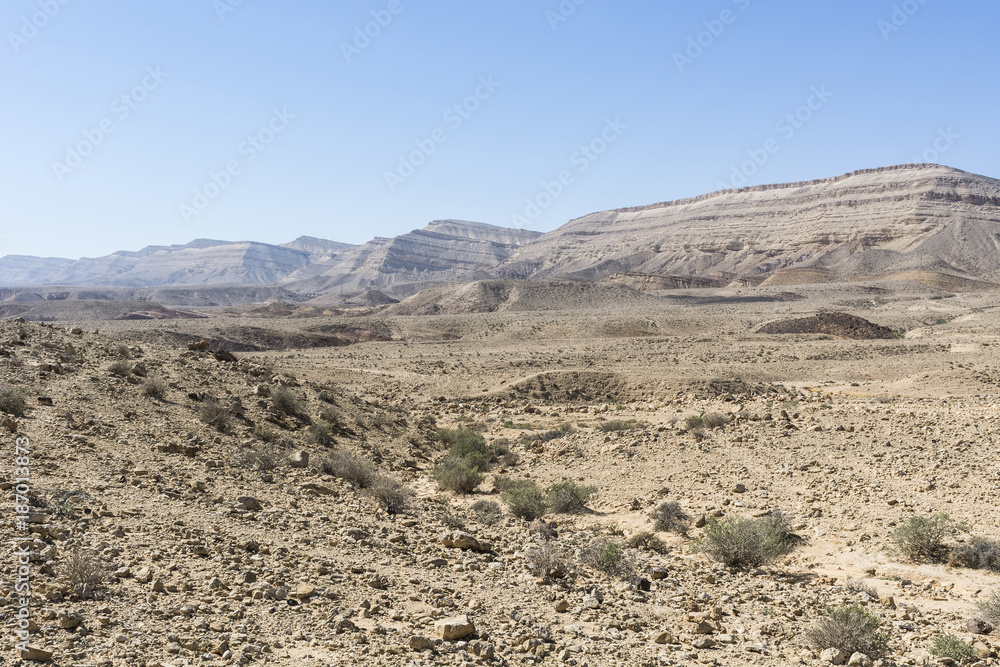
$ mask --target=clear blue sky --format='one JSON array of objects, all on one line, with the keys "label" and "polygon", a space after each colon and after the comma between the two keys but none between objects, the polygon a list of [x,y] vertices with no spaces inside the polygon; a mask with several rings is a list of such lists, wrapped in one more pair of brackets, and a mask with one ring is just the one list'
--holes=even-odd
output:
[{"label": "clear blue sky", "polygon": [[[417,229],[433,219],[458,218],[547,231],[589,212],[697,195],[731,184],[781,182],[837,175],[852,170],[914,161],[920,155],[971,172],[1000,177],[1000,141],[997,130],[1000,4],[983,0],[843,0],[836,2],[713,0],[702,2],[575,0],[554,0],[282,0],[175,0],[5,0],[0,11],[0,80],[4,97],[0,110],[0,253],[76,257],[205,238],[282,243],[304,234],[355,243]],[[354,41],[366,29],[376,37]]]}]

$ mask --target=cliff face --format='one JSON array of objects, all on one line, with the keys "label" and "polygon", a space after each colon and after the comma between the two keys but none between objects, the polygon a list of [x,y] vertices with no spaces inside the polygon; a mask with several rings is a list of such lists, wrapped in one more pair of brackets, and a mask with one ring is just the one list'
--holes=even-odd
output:
[{"label": "cliff face", "polygon": [[755,283],[784,269],[809,269],[830,279],[851,279],[907,271],[928,271],[1000,282],[1000,181],[936,165],[906,165],[856,172],[835,178],[723,191],[689,199],[595,213],[573,221],[535,241],[499,266],[494,273],[505,278],[573,278],[596,280],[620,273],[690,276]]},{"label": "cliff face", "polygon": [[298,289],[313,292],[329,292],[342,289],[346,293],[369,289],[380,289],[396,295],[405,295],[436,283],[467,281],[491,277],[489,271],[527,244],[540,236],[538,232],[503,228],[472,222],[447,220],[433,222],[424,228],[390,239],[378,238],[343,253],[321,273],[291,284]]}]

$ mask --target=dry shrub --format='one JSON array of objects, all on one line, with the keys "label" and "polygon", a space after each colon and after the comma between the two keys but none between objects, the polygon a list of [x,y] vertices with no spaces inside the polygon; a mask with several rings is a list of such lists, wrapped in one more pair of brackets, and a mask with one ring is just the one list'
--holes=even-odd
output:
[{"label": "dry shrub", "polygon": [[343,451],[334,451],[321,461],[319,466],[321,471],[348,482],[356,489],[365,489],[371,487],[378,479],[379,475],[373,462]]},{"label": "dry shrub", "polygon": [[667,501],[662,503],[653,511],[652,516],[655,530],[659,531],[674,532],[683,535],[688,533],[690,516],[684,512],[679,503],[675,501]]},{"label": "dry shrub", "polygon": [[969,541],[954,546],[950,551],[948,559],[949,564],[953,566],[976,569],[984,569],[1000,573],[1000,543],[983,537],[973,537]]},{"label": "dry shrub", "polygon": [[628,542],[628,546],[635,548],[647,549],[659,554],[667,554],[670,550],[668,546],[651,532],[647,531],[642,531],[631,537]]},{"label": "dry shrub", "polygon": [[28,409],[26,397],[26,393],[22,388],[4,383],[0,383],[0,412],[6,413],[18,417],[22,417],[26,416]]},{"label": "dry shrub", "polygon": [[860,652],[873,660],[879,660],[888,653],[889,631],[885,630],[881,619],[857,605],[849,605],[829,610],[824,618],[806,631],[806,639],[814,647],[821,650],[831,648],[838,649],[849,656]]},{"label": "dry shrub", "polygon": [[264,442],[242,448],[231,457],[231,464],[237,467],[264,473],[272,472],[280,466],[285,459],[286,453],[282,448],[271,442]]},{"label": "dry shrub", "polygon": [[537,577],[546,577],[554,579],[560,579],[566,577],[570,572],[570,563],[558,546],[551,542],[547,542],[542,545],[530,548],[525,552],[524,559],[525,565],[531,574]]},{"label": "dry shrub", "polygon": [[1000,626],[1000,590],[994,592],[987,600],[983,601],[978,604],[979,610],[984,619],[988,620],[994,625]]},{"label": "dry shrub", "polygon": [[216,399],[207,399],[198,406],[198,415],[201,421],[221,432],[225,432],[228,430],[232,416],[231,411]]},{"label": "dry shrub", "polygon": [[794,550],[796,540],[781,517],[767,516],[753,519],[728,517],[720,521],[712,519],[706,526],[704,535],[698,545],[712,559],[729,567],[740,569],[755,568],[773,562]]},{"label": "dry shrub", "polygon": [[502,519],[502,511],[500,506],[496,501],[480,500],[472,504],[470,508],[475,515],[478,522],[486,526],[494,525]]},{"label": "dry shrub", "polygon": [[729,417],[720,413],[714,412],[705,414],[702,419],[705,427],[709,429],[719,429],[729,423],[730,419]]},{"label": "dry shrub", "polygon": [[96,552],[77,547],[66,552],[57,570],[59,575],[83,597],[88,597],[90,593],[101,587],[110,573],[109,567],[105,566]]},{"label": "dry shrub", "polygon": [[301,406],[298,398],[292,390],[285,386],[279,386],[271,392],[271,398],[273,407],[278,411],[289,416],[295,416],[301,414]]},{"label": "dry shrub", "polygon": [[911,517],[908,521],[893,532],[891,538],[902,555],[909,560],[915,562],[942,562],[948,554],[949,550],[945,543],[945,539],[961,528],[947,514],[941,513],[930,517]]},{"label": "dry shrub", "polygon": [[141,392],[147,397],[161,400],[165,397],[167,388],[167,383],[162,377],[156,376],[150,376],[144,380],[141,386]]},{"label": "dry shrub", "polygon": [[119,360],[112,363],[108,368],[108,372],[112,375],[119,377],[124,377],[128,375],[133,364],[123,360]]},{"label": "dry shrub", "polygon": [[556,513],[580,513],[586,510],[586,505],[598,489],[594,486],[581,486],[570,480],[553,484],[546,490],[546,501],[550,510]]},{"label": "dry shrub", "polygon": [[376,502],[382,508],[389,514],[393,515],[404,511],[408,508],[411,492],[397,481],[387,476],[378,476],[366,491]]}]

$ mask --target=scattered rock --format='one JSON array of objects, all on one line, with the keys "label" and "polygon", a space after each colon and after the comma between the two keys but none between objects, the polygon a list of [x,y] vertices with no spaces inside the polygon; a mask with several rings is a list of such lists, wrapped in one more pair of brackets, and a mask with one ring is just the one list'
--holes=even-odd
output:
[{"label": "scattered rock", "polygon": [[476,632],[475,627],[466,614],[436,621],[434,624],[435,633],[443,640],[450,641],[461,639]]}]

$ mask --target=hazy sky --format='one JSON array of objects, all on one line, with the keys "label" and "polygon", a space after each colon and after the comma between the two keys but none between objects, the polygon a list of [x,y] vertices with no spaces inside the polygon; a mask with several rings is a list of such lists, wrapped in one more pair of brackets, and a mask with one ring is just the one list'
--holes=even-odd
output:
[{"label": "hazy sky", "polygon": [[205,238],[286,242],[304,234],[355,243],[416,229],[435,219],[456,218],[546,231],[593,211],[697,195],[729,186],[820,178],[863,168],[927,160],[990,176],[1000,176],[997,121],[1000,3],[968,0],[711,1],[505,0],[4,0],[1,11],[0,80],[4,97],[0,110],[0,253],[76,257]]}]

